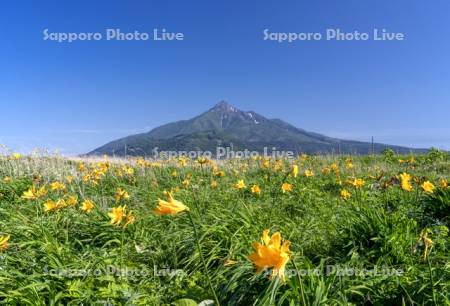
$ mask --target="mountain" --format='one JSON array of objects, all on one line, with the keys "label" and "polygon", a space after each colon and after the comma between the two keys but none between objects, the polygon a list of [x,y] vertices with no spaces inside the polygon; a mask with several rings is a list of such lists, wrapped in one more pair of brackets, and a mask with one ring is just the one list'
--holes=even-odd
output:
[{"label": "mountain", "polygon": [[[265,147],[271,153],[273,146],[278,151],[291,151],[295,154],[304,153],[330,153],[353,154],[367,154],[372,152],[372,147],[371,143],[332,138],[316,133],[297,128],[279,119],[269,119],[252,111],[244,112],[222,100],[212,108],[198,116],[188,120],[183,120],[163,125],[145,133],[133,135],[110,142],[92,151],[87,155],[116,155],[153,156],[155,152],[170,151],[208,151],[215,154],[217,147],[231,148],[235,151],[241,151],[245,150],[263,152]],[[383,144],[373,143],[373,152],[378,153],[388,148],[400,153],[418,152],[423,150]]]}]

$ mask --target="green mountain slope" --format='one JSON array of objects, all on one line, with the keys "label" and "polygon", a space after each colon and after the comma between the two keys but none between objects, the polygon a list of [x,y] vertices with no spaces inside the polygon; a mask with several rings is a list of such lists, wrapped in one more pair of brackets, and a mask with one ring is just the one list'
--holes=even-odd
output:
[{"label": "green mountain slope", "polygon": [[[246,112],[239,110],[226,102],[222,101],[206,112],[192,119],[179,121],[163,125],[154,129],[149,132],[130,136],[110,142],[88,154],[98,155],[102,154],[123,156],[127,155],[152,156],[157,151],[209,151],[215,154],[217,147],[231,147],[235,150],[245,150],[262,152],[266,146],[269,150],[274,147],[280,151],[292,151],[296,154],[301,153],[326,153],[369,154],[373,148],[371,143],[336,139],[297,128],[279,119],[268,119],[252,111]],[[374,152],[381,152],[388,147],[400,153],[407,153],[413,151],[425,151],[376,143],[374,147]]]}]

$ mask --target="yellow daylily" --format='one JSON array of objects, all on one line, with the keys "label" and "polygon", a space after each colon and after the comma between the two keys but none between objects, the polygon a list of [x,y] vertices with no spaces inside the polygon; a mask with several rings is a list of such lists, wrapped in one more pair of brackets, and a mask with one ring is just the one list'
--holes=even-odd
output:
[{"label": "yellow daylily", "polygon": [[0,237],[0,251],[2,251],[6,250],[9,246],[10,235],[4,235]]},{"label": "yellow daylily", "polygon": [[345,167],[348,169],[353,169],[354,166],[352,161],[351,159],[347,159],[345,163]]},{"label": "yellow daylily", "polygon": [[87,199],[82,202],[81,210],[82,210],[88,213],[91,212],[94,207],[94,205],[93,201],[92,201],[88,199]]},{"label": "yellow daylily", "polygon": [[246,187],[244,180],[238,180],[238,181],[235,185],[234,183],[234,188],[239,189],[245,189]]},{"label": "yellow daylily", "polygon": [[401,175],[400,173],[401,187],[402,189],[406,191],[410,192],[414,189],[413,188],[411,184],[411,176],[407,173],[402,173]]},{"label": "yellow daylily", "polygon": [[17,160],[21,159],[22,158],[22,154],[18,153],[13,153],[11,156],[12,159]]},{"label": "yellow daylily", "polygon": [[435,186],[430,182],[429,181],[425,181],[421,186],[424,191],[428,193],[433,193],[434,189],[435,189]]},{"label": "yellow daylily", "polygon": [[117,189],[115,193],[115,198],[116,202],[118,202],[122,200],[128,200],[130,197],[127,191],[121,188],[117,188]]},{"label": "yellow daylily", "polygon": [[73,206],[77,205],[78,201],[78,197],[75,195],[72,195],[68,196],[66,200],[64,201],[66,201],[66,205],[69,206]]},{"label": "yellow daylily", "polygon": [[343,200],[346,200],[350,198],[351,197],[351,193],[345,189],[343,189],[342,191],[341,189],[340,195]]},{"label": "yellow daylily", "polygon": [[263,159],[262,163],[261,164],[262,168],[268,169],[270,166],[270,160],[268,159]]},{"label": "yellow daylily", "polygon": [[290,175],[295,178],[297,177],[299,172],[299,168],[298,165],[293,165],[291,170]]},{"label": "yellow daylily", "polygon": [[204,157],[200,157],[197,159],[197,163],[201,165],[207,164],[211,162],[208,158]]},{"label": "yellow daylily", "polygon": [[183,211],[189,211],[189,208],[180,201],[174,199],[171,194],[172,193],[166,193],[168,200],[166,201],[159,199],[158,200],[158,205],[153,212],[157,215],[175,215]]},{"label": "yellow daylily", "polygon": [[35,186],[33,186],[30,188],[22,194],[21,198],[29,200],[34,200],[37,198],[36,194],[36,190]]},{"label": "yellow daylily", "polygon": [[225,176],[225,172],[221,170],[214,170],[213,173],[216,177],[223,177]]},{"label": "yellow daylily", "polygon": [[282,184],[281,188],[283,193],[291,192],[293,189],[293,185],[286,182]]},{"label": "yellow daylily", "polygon": [[44,203],[44,212],[49,212],[54,211],[60,208],[60,207],[56,202],[52,200],[49,200]]},{"label": "yellow daylily", "polygon": [[314,176],[314,172],[311,170],[306,170],[305,169],[304,174],[306,177],[310,177]]},{"label": "yellow daylily", "polygon": [[126,205],[123,206],[113,207],[110,213],[108,213],[108,215],[111,219],[110,223],[114,225],[119,225],[126,216]]},{"label": "yellow daylily", "polygon": [[42,187],[37,190],[35,186],[33,186],[23,193],[21,197],[24,199],[31,200],[35,200],[44,196],[47,194],[47,191],[45,186]]},{"label": "yellow daylily", "polygon": [[251,193],[259,195],[261,194],[261,188],[257,185],[256,184],[252,186],[251,189]]},{"label": "yellow daylily", "polygon": [[365,185],[365,181],[364,180],[359,178],[355,178],[355,179],[349,181],[349,183],[355,187],[356,188],[361,188]]},{"label": "yellow daylily", "polygon": [[123,206],[113,207],[111,211],[108,215],[111,219],[110,224],[116,225],[117,226],[121,226],[124,228],[135,221],[135,217],[131,211],[130,210],[127,214],[126,209],[126,205]]},{"label": "yellow daylily", "polygon": [[129,212],[126,216],[126,218],[125,218],[123,226],[124,228],[131,224],[135,222],[136,218],[135,217],[132,213],[133,212]]},{"label": "yellow daylily", "polygon": [[268,229],[264,230],[261,238],[261,242],[254,242],[253,245],[254,252],[248,256],[249,260],[254,264],[258,272],[268,268],[272,268],[272,273],[271,277],[278,277],[284,281],[285,279],[285,267],[290,257],[290,249],[289,251],[290,241],[285,241],[282,243],[281,233],[277,232],[270,237]]},{"label": "yellow daylily", "polygon": [[50,189],[53,191],[61,190],[65,190],[66,188],[65,184],[64,184],[60,182],[56,181],[50,184]]}]

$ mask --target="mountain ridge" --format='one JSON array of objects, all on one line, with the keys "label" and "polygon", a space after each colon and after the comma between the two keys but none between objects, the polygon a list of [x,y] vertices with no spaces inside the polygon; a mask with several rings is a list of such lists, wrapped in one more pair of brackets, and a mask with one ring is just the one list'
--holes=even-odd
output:
[{"label": "mountain ridge", "polygon": [[225,101],[220,101],[210,109],[190,119],[177,121],[165,124],[144,133],[132,135],[112,141],[88,153],[87,155],[149,155],[156,148],[166,151],[206,151],[215,152],[218,146],[232,147],[236,150],[246,150],[262,152],[265,147],[274,147],[278,150],[291,151],[296,154],[303,153],[315,153],[370,154],[373,148],[374,153],[379,153],[388,147],[399,153],[420,152],[427,151],[423,149],[416,149],[399,146],[376,143],[372,144],[367,142],[339,139],[298,128],[280,119],[269,119],[253,111],[243,111]]}]

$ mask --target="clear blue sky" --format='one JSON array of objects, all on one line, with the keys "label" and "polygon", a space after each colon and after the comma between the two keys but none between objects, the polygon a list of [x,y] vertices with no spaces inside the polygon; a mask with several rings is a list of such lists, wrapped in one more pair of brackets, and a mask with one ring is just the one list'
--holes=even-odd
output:
[{"label": "clear blue sky", "polygon": [[[373,135],[376,141],[418,147],[434,146],[450,150],[450,2],[446,0],[424,1],[399,0],[237,1],[186,0],[142,1],[27,1],[5,0],[0,5],[0,142],[17,151],[27,151],[35,147],[56,148],[67,154],[84,153],[116,138],[148,130],[164,123],[196,116],[223,98],[243,110],[253,110],[268,117],[279,118],[305,129],[343,138],[367,140]],[[186,39],[177,42],[137,41],[92,41],[65,43],[43,40],[43,31],[46,27],[51,32],[103,32],[108,28],[119,28],[123,31],[152,32],[155,27],[184,33]],[[323,32],[328,28],[340,28],[344,31],[372,32],[375,27],[406,34],[406,41],[308,41],[284,43],[263,40],[265,28],[273,32]]]}]

